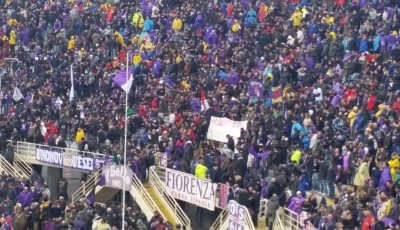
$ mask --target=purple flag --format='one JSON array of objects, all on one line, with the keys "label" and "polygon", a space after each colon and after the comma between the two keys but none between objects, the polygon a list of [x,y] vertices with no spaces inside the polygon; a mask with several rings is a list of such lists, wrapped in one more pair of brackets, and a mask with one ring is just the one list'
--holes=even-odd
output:
[{"label": "purple flag", "polygon": [[127,93],[129,93],[130,90],[133,82],[133,77],[134,67],[129,67],[128,70],[128,81],[127,78],[127,74],[126,70],[122,70],[116,74],[114,78],[113,79],[114,82],[119,86]]},{"label": "purple flag", "polygon": [[252,155],[257,158],[261,158],[266,156],[272,152],[270,151],[265,151],[261,153],[257,153],[254,149],[254,147],[249,147],[248,150],[248,152]]}]

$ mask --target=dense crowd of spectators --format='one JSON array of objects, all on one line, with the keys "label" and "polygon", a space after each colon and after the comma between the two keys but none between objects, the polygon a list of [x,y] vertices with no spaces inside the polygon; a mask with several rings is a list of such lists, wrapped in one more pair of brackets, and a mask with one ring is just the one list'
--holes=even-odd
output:
[{"label": "dense crowd of spectators", "polygon": [[[233,185],[230,198],[239,200],[248,207],[256,225],[259,197],[276,199],[304,217],[305,228],[376,229],[383,225],[399,225],[398,202],[400,137],[399,126],[400,93],[399,70],[400,52],[398,40],[400,14],[397,0],[282,0],[195,1],[167,0],[115,1],[79,0],[37,1],[3,0],[1,4],[0,30],[1,64],[1,122],[0,149],[4,152],[6,140],[25,141],[66,147],[66,140],[77,142],[81,150],[96,151],[121,157],[125,107],[124,93],[112,80],[113,76],[126,67],[126,58],[133,71],[134,82],[128,97],[128,160],[135,173],[145,181],[145,170],[154,163],[155,152],[167,152],[170,158],[170,167],[195,174],[199,164],[199,176]],[[210,116],[251,121],[238,140],[227,137],[226,145],[206,140]],[[313,196],[306,198],[306,191],[311,189],[337,201],[334,208],[316,204]],[[251,82],[261,82],[261,92],[252,93]],[[71,69],[73,74],[74,98],[70,101]],[[203,91],[210,108],[204,108]],[[18,89],[25,98],[17,101]],[[267,156],[259,157],[264,151],[270,151]],[[353,184],[353,190],[344,185]]]},{"label": "dense crowd of spectators", "polygon": [[[106,204],[96,203],[92,197],[83,198],[74,203],[70,203],[65,197],[68,184],[65,179],[60,180],[59,196],[57,199],[50,199],[51,192],[43,182],[43,178],[33,175],[31,179],[20,180],[8,175],[3,171],[0,177],[0,208],[2,215],[0,222],[0,229],[5,230],[84,230],[88,229],[95,230],[114,230],[121,229],[122,220],[121,207],[121,203],[117,201],[111,201]],[[125,210],[125,229],[149,230],[150,229],[163,229],[170,230],[174,229],[170,222],[165,222],[160,214],[156,212],[150,220],[142,214],[139,206],[134,202]],[[179,224],[175,229],[182,229]]]}]

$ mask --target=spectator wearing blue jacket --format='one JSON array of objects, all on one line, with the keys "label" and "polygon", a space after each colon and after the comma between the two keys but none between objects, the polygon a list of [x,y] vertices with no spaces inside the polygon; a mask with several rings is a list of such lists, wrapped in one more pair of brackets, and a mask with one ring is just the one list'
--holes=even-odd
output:
[{"label": "spectator wearing blue jacket", "polygon": [[368,39],[366,35],[362,35],[364,36],[362,38],[358,38],[358,42],[357,40],[359,47],[359,52],[364,53],[362,52],[367,52],[369,49],[370,44],[370,40]]}]

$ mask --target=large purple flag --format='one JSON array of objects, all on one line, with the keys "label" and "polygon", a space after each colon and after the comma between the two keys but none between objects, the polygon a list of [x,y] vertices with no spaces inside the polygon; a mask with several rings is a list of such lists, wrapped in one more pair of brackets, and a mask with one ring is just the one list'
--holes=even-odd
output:
[{"label": "large purple flag", "polygon": [[133,76],[132,76],[134,72],[134,68],[133,66],[128,68],[128,81],[127,78],[127,70],[122,70],[116,74],[114,78],[113,79],[114,82],[119,86],[127,93],[129,93],[130,90],[133,82]]}]

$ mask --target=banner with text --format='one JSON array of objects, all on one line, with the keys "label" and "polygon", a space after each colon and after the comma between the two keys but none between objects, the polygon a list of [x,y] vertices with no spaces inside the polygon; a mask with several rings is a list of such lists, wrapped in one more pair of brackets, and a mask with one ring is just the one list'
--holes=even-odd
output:
[{"label": "banner with text", "polygon": [[241,133],[241,128],[242,128],[247,131],[247,122],[249,121],[234,121],[227,118],[211,117],[210,125],[209,126],[207,135],[207,139],[209,139],[225,143],[227,142],[227,137],[226,137],[228,134],[233,137],[233,138],[236,144],[237,143],[237,139],[240,137]]},{"label": "banner with text", "polygon": [[49,147],[48,148],[42,147],[41,148],[37,147],[36,150],[36,160],[39,161],[57,166],[61,166],[66,167],[88,171],[92,171],[97,168],[99,168],[101,164],[105,160],[96,158],[90,156],[86,156],[75,154],[69,154],[60,150]]},{"label": "banner with text", "polygon": [[170,169],[166,169],[165,180],[166,186],[171,190],[172,196],[176,199],[182,200],[210,210],[214,210],[215,208],[216,193],[218,185],[208,180],[198,178],[193,175]]},{"label": "banner with text", "polygon": [[220,184],[219,191],[219,196],[218,207],[224,209],[226,206],[228,202],[229,189],[229,185],[225,184]]},{"label": "banner with text", "polygon": [[127,166],[126,166],[124,171],[124,165],[116,165],[115,163],[111,163],[109,164],[104,166],[103,169],[104,185],[102,186],[106,187],[118,189],[123,189],[124,184],[124,182],[126,187],[126,191],[129,191],[131,189],[133,173],[132,169]]},{"label": "banner with text", "polygon": [[229,209],[228,222],[229,220],[228,230],[244,230],[245,228],[245,223],[246,207],[237,203],[236,201],[230,201],[229,204]]},{"label": "banner with text", "polygon": [[169,154],[165,153],[158,152],[157,155],[158,164],[157,165],[161,167],[168,167],[168,155]]}]

